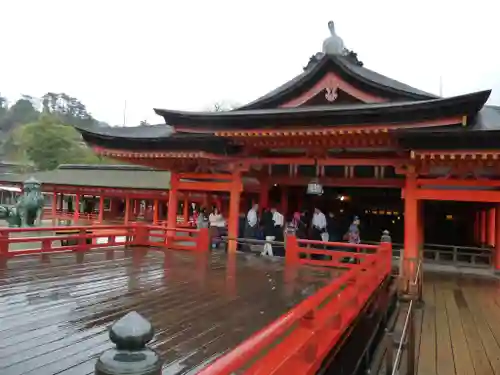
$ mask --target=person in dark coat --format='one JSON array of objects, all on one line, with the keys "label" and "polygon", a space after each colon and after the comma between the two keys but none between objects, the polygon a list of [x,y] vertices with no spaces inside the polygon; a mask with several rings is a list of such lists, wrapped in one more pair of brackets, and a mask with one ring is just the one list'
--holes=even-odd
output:
[{"label": "person in dark coat", "polygon": [[332,242],[336,242],[340,241],[340,239],[338,231],[338,227],[335,216],[332,212],[329,212],[326,218],[327,224],[327,229],[329,240],[327,241]]},{"label": "person in dark coat", "polygon": [[270,210],[266,208],[262,214],[261,222],[260,223],[263,233],[263,237],[265,240],[265,237],[274,236],[274,229],[273,214]]}]

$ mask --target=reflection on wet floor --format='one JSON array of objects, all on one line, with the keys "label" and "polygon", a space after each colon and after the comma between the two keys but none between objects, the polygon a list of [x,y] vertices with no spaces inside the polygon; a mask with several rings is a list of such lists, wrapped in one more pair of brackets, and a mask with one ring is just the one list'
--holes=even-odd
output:
[{"label": "reflection on wet floor", "polygon": [[313,268],[285,269],[283,262],[241,254],[229,258],[223,253],[203,254],[169,251],[165,253],[152,250],[134,248],[127,250],[92,251],[84,255],[71,253],[14,258],[0,263],[0,375],[38,374],[93,374],[96,356],[113,345],[108,339],[107,326],[130,311],[136,310],[152,322],[157,332],[151,345],[165,358],[164,374],[192,373],[239,343],[324,285],[342,271],[327,271]]}]

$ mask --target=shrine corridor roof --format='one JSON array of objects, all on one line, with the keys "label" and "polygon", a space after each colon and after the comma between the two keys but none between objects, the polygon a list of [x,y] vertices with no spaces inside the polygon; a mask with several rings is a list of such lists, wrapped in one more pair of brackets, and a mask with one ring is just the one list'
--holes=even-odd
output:
[{"label": "shrine corridor roof", "polygon": [[141,190],[166,190],[170,188],[170,172],[157,170],[150,168],[138,166],[120,165],[61,165],[57,169],[50,171],[44,171],[22,174],[0,174],[0,182],[20,184],[29,178],[33,177],[40,181],[44,185],[76,186],[93,187],[118,188]]}]

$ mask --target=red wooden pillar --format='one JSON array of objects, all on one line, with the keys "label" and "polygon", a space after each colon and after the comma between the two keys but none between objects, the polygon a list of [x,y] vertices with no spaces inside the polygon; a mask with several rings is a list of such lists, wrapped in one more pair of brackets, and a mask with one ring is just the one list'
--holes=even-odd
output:
[{"label": "red wooden pillar", "polygon": [[127,225],[128,225],[130,216],[130,198],[127,196],[126,195],[125,201],[125,205],[124,220],[124,224]]},{"label": "red wooden pillar", "polygon": [[417,216],[418,224],[418,250],[421,251],[424,249],[425,237],[425,229],[424,212],[423,201],[418,201],[417,203],[418,217]]},{"label": "red wooden pillar", "polygon": [[495,273],[500,273],[500,205],[497,205],[495,212],[495,249],[493,260],[493,265]]},{"label": "red wooden pillar", "polygon": [[139,200],[137,199],[133,199],[133,217],[134,219],[138,217],[139,213]]},{"label": "red wooden pillar", "polygon": [[53,192],[52,203],[51,211],[52,221],[52,226],[54,226],[56,225],[57,207],[57,200],[58,196],[57,192]]},{"label": "red wooden pillar", "polygon": [[496,226],[496,209],[491,207],[488,211],[488,218],[487,243],[488,245],[493,247],[495,246],[496,238],[495,230]]},{"label": "red wooden pillar", "polygon": [[[229,210],[228,221],[228,237],[233,239],[238,237],[238,228],[240,209],[240,203],[241,193],[242,187],[241,176],[240,172],[233,172],[232,179],[230,194]],[[235,253],[237,249],[237,242],[233,240],[228,240],[228,253]]]},{"label": "red wooden pillar", "polygon": [[156,199],[154,200],[153,209],[153,224],[157,224],[158,223],[159,213],[159,204],[158,199]]},{"label": "red wooden pillar", "polygon": [[487,219],[486,210],[482,210],[480,213],[480,242],[481,246],[485,245],[486,244],[487,236]]},{"label": "red wooden pillar", "polygon": [[[169,196],[167,215],[167,228],[171,228],[173,229],[177,227],[177,222],[178,194],[178,188],[179,178],[177,173],[171,173]],[[168,237],[173,237],[176,233],[173,231],[168,231],[167,234]]]},{"label": "red wooden pillar", "polygon": [[189,219],[189,194],[187,193],[184,194],[183,207],[183,223],[186,224],[188,223]]},{"label": "red wooden pillar", "polygon": [[98,221],[99,223],[103,223],[104,215],[104,196],[102,195],[100,195],[99,200],[99,208]]},{"label": "red wooden pillar", "polygon": [[403,258],[404,275],[406,280],[413,280],[415,275],[417,260],[419,257],[418,245],[419,237],[419,220],[420,212],[417,196],[417,190],[416,175],[411,173],[406,175],[404,195],[405,200],[404,205],[404,260]]},{"label": "red wooden pillar", "polygon": [[80,194],[78,193],[76,193],[74,203],[74,208],[73,219],[74,225],[77,225],[79,220],[80,214]]}]

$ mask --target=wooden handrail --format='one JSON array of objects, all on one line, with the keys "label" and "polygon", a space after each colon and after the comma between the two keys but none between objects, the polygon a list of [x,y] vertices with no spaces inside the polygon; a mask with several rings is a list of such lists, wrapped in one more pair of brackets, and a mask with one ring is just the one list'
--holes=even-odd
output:
[{"label": "wooden handrail", "polygon": [[[213,374],[228,375],[243,369],[250,374],[292,373],[313,374],[326,354],[337,342],[375,289],[390,274],[390,244],[380,244],[375,254],[363,254],[368,261],[359,265],[354,265],[340,276],[269,325],[249,338],[236,348],[220,358],[199,373],[203,375]],[[311,360],[306,349],[311,346],[315,348],[315,359]],[[358,247],[355,243],[350,247]],[[367,245],[370,250],[372,245]]]},{"label": "wooden handrail", "polygon": [[[0,228],[0,254],[8,257],[33,254],[69,251],[84,251],[96,248],[103,248],[113,246],[140,246],[195,251],[208,251],[210,247],[210,237],[207,229],[171,228],[160,226],[147,225],[140,223],[133,223],[126,225],[86,225],[47,227]],[[35,243],[40,242],[39,248],[13,250],[9,249],[11,244]],[[61,246],[53,245],[56,241],[61,241]],[[177,234],[184,233],[184,237]],[[99,241],[102,237],[105,241]]]}]

